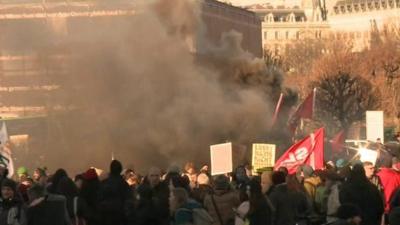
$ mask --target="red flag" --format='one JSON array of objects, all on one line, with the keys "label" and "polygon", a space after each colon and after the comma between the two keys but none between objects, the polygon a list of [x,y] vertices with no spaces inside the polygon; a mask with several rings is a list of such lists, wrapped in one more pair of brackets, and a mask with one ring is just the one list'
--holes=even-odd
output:
[{"label": "red flag", "polygon": [[275,170],[281,167],[286,167],[291,175],[296,172],[298,166],[305,164],[312,166],[315,169],[322,169],[324,166],[323,159],[324,161],[324,128],[320,128],[312,134],[304,139],[295,144],[288,149],[275,164]]},{"label": "red flag", "polygon": [[303,102],[299,106],[295,112],[292,115],[289,120],[289,128],[292,133],[295,133],[299,119],[304,118],[312,119],[314,111],[315,99],[316,89],[314,88],[313,92],[309,94]]},{"label": "red flag", "polygon": [[276,121],[278,117],[279,112],[283,101],[283,93],[281,93],[275,109],[275,111],[272,119],[271,126],[272,128],[276,122]]},{"label": "red flag", "polygon": [[333,153],[339,153],[343,151],[343,147],[345,140],[345,134],[344,130],[342,130],[334,136],[330,141]]}]

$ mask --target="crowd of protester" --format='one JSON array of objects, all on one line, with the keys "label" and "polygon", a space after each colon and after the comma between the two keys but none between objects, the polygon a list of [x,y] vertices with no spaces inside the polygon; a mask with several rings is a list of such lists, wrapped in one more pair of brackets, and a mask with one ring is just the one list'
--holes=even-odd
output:
[{"label": "crowd of protester", "polygon": [[207,166],[197,171],[193,163],[188,163],[182,168],[173,165],[165,172],[153,166],[143,177],[131,169],[124,169],[120,161],[112,160],[107,176],[100,176],[94,167],[72,178],[64,169],[58,169],[53,175],[48,175],[45,168],[37,168],[31,175],[25,167],[17,170],[18,180],[7,179],[7,169],[0,167],[1,191],[0,214],[0,225],[171,225],[319,225],[323,224],[336,225],[400,225],[400,180],[399,163],[396,158],[390,158],[377,167],[371,162],[348,162],[341,160],[327,163],[325,169],[315,171],[308,165],[300,165],[295,174],[288,174],[288,170],[283,167],[275,171],[269,169],[255,175],[248,166],[239,166],[232,174],[210,176]]}]

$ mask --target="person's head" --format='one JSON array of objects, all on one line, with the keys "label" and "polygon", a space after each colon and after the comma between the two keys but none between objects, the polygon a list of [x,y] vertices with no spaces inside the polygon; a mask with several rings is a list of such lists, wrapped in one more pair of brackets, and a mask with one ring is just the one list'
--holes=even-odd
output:
[{"label": "person's head", "polygon": [[29,177],[28,170],[26,167],[19,167],[17,170],[17,174],[20,182],[23,182]]},{"label": "person's head", "polygon": [[272,177],[272,181],[273,185],[278,185],[286,182],[286,176],[284,172],[279,171],[275,171],[274,173],[273,171]]},{"label": "person's head", "polygon": [[210,185],[210,180],[208,176],[204,173],[200,173],[197,177],[197,184],[200,185]]},{"label": "person's head", "polygon": [[368,179],[372,178],[372,176],[373,176],[375,172],[375,168],[372,162],[366,161],[363,163],[364,171],[365,169],[365,174]]},{"label": "person's head", "polygon": [[304,164],[304,165],[298,167],[296,171],[296,176],[299,182],[302,183],[304,180],[313,176],[314,172],[313,168],[311,166],[307,165]]},{"label": "person's head", "polygon": [[248,181],[248,177],[246,172],[246,168],[243,166],[241,166],[237,168],[235,172],[235,177],[237,182],[239,183],[243,182],[247,182]]},{"label": "person's head", "polygon": [[327,171],[325,174],[325,185],[326,187],[330,187],[337,182],[342,180],[342,177],[337,173],[333,171]]},{"label": "person's head", "polygon": [[353,168],[350,173],[349,181],[351,181],[355,183],[361,184],[367,182],[369,182],[366,176],[366,174],[364,168],[362,164],[356,164]]},{"label": "person's head", "polygon": [[229,178],[227,176],[223,175],[219,175],[214,178],[214,189],[217,190],[229,190],[230,186],[229,182]]},{"label": "person's head", "polygon": [[74,197],[78,195],[78,189],[73,181],[68,177],[63,177],[60,181],[57,187],[57,193],[63,195],[67,197]]},{"label": "person's head", "polygon": [[38,182],[42,177],[46,177],[47,176],[46,171],[46,169],[44,168],[36,168],[33,173],[32,177],[35,182]]},{"label": "person's head", "polygon": [[34,184],[33,186],[29,188],[27,194],[28,192],[28,197],[30,201],[32,201],[39,198],[44,197],[46,194],[46,190],[44,186],[39,184]]},{"label": "person's head", "polygon": [[286,177],[286,181],[287,185],[289,191],[294,192],[301,192],[303,191],[303,187],[301,183],[300,183],[295,175],[290,175]]},{"label": "person's head", "polygon": [[382,144],[381,138],[377,138],[376,141],[376,143]]},{"label": "person's head", "polygon": [[361,211],[358,207],[358,206],[351,204],[345,204],[347,203],[343,204],[338,208],[337,215],[338,218],[346,221],[351,224],[357,225],[361,224],[362,219],[361,218]]},{"label": "person's head", "polygon": [[161,179],[161,170],[158,168],[154,167],[150,169],[147,176],[148,181],[151,187],[155,187],[156,186],[160,183]]},{"label": "person's head", "polygon": [[175,188],[170,191],[169,201],[170,209],[173,212],[175,212],[175,210],[181,207],[185,204],[187,203],[189,197],[187,191],[183,188]]},{"label": "person's head", "polygon": [[289,173],[289,172],[287,168],[282,166],[278,168],[278,171],[283,172],[285,175],[286,177]]},{"label": "person's head", "polygon": [[126,170],[123,176],[125,180],[128,184],[128,185],[132,186],[133,185],[137,185],[139,183],[139,179],[137,175],[138,174],[135,174],[133,170],[129,169],[127,170]]},{"label": "person's head", "polygon": [[84,179],[83,175],[81,174],[79,174],[75,176],[74,180],[75,184],[79,191],[80,190],[81,190]]},{"label": "person's head", "polygon": [[262,192],[265,193],[266,193],[273,184],[272,181],[272,177],[273,171],[264,171],[261,175],[261,180]]},{"label": "person's head", "polygon": [[120,161],[116,160],[112,160],[112,162],[110,164],[110,175],[116,176],[120,176],[121,173],[123,168],[122,169],[122,165]]},{"label": "person's head", "polygon": [[193,162],[188,162],[186,163],[184,168],[186,173],[191,174],[195,174],[196,172],[195,166]]},{"label": "person's head", "polygon": [[93,168],[88,169],[84,174],[83,172],[82,176],[84,179],[85,180],[89,181],[94,180],[98,180],[98,178],[99,180],[98,175],[95,169]]},{"label": "person's head", "polygon": [[1,189],[2,199],[13,199],[15,197],[17,189],[17,183],[10,179],[4,179],[1,185]]},{"label": "person's head", "polygon": [[400,171],[400,161],[398,157],[393,157],[392,160],[392,169],[397,170],[395,171]]}]

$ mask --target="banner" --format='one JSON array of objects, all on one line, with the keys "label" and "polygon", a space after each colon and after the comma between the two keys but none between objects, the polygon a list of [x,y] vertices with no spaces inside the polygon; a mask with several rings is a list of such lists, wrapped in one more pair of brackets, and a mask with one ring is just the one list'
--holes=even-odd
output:
[{"label": "banner", "polygon": [[314,88],[312,93],[309,94],[304,101],[300,104],[296,110],[290,117],[288,122],[289,130],[293,133],[291,134],[295,134],[297,126],[298,126],[299,120],[303,118],[312,119],[313,117],[315,105],[316,92],[316,88]]},{"label": "banner", "polygon": [[342,152],[344,148],[345,138],[345,132],[346,131],[342,130],[334,136],[330,141],[332,148],[333,153],[338,153]]},{"label": "banner", "polygon": [[5,122],[3,122],[2,125],[0,132],[0,163],[8,169],[8,177],[10,178],[13,176],[14,172],[14,165],[13,160],[11,155],[11,151],[10,147],[9,138]]},{"label": "banner", "polygon": [[322,169],[324,166],[324,128],[320,128],[309,136],[290,147],[281,157],[276,163],[274,169],[276,170],[280,167],[286,167],[291,175],[296,172],[298,166],[305,164],[309,165],[315,169]]},{"label": "banner", "polygon": [[275,163],[275,158],[276,146],[272,144],[264,144],[254,143],[252,147],[252,165],[253,171],[257,172],[257,170],[262,168],[269,167],[274,167]]},{"label": "banner", "polygon": [[233,171],[232,158],[232,143],[225,143],[223,144],[212,145],[210,146],[211,166],[211,174],[212,176],[216,175],[229,173]]}]

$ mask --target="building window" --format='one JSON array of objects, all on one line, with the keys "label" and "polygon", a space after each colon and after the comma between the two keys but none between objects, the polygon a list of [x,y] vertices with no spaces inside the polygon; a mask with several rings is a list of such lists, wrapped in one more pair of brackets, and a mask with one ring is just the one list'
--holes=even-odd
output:
[{"label": "building window", "polygon": [[289,39],[289,31],[286,31],[286,39]]},{"label": "building window", "polygon": [[277,31],[275,31],[275,39],[279,39],[279,32]]},{"label": "building window", "polygon": [[267,35],[267,31],[265,31],[264,34],[264,40],[267,40],[268,36]]},{"label": "building window", "polygon": [[298,40],[300,38],[300,34],[298,30],[296,33],[296,39]]}]

